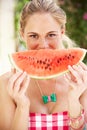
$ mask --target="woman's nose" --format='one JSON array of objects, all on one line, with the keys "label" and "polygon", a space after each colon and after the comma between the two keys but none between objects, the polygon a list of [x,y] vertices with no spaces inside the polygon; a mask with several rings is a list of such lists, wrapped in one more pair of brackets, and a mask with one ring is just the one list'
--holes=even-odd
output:
[{"label": "woman's nose", "polygon": [[49,46],[47,39],[43,38],[41,38],[39,42],[40,44],[40,48],[48,48]]}]

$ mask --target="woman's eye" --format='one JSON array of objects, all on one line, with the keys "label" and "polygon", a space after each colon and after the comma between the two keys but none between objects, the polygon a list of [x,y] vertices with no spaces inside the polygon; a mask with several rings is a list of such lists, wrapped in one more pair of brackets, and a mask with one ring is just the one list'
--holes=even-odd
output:
[{"label": "woman's eye", "polygon": [[29,35],[30,38],[38,38],[38,36],[36,35]]},{"label": "woman's eye", "polygon": [[56,34],[49,34],[48,37],[52,37],[52,38],[56,37]]}]

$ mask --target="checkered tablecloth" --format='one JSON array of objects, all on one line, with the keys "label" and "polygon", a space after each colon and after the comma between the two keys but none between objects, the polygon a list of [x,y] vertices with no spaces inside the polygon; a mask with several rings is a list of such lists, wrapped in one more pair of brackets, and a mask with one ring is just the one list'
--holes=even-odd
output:
[{"label": "checkered tablecloth", "polygon": [[34,113],[30,113],[29,118],[29,130],[69,130],[69,127],[68,114],[67,112],[59,112],[61,113],[48,114],[44,114]]}]

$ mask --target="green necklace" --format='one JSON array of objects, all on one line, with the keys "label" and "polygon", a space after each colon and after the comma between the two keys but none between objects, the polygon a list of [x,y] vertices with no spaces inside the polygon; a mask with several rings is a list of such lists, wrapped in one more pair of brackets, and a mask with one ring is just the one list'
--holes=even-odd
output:
[{"label": "green necklace", "polygon": [[57,97],[55,93],[50,94],[52,95],[46,96],[48,95],[43,95],[42,91],[38,82],[38,81],[35,80],[38,87],[42,96],[42,100],[44,104],[47,104],[49,102],[56,102],[57,101]]},{"label": "green necklace", "polygon": [[52,102],[56,102],[57,100],[56,95],[57,94],[53,93],[52,94],[48,96],[44,95],[42,97],[44,104],[45,104],[51,101]]}]

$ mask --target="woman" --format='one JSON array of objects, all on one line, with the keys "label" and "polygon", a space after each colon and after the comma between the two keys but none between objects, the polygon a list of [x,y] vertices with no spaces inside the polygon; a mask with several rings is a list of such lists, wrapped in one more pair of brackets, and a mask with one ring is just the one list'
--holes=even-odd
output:
[{"label": "woman", "polygon": [[[68,129],[74,130],[74,129],[78,130],[82,130],[85,126],[87,119],[87,100],[86,102],[87,94],[87,66],[83,63],[79,63],[78,67],[75,65],[71,67],[71,66],[68,67],[69,71],[70,72],[65,75],[63,75],[58,77],[54,79],[44,80],[38,80],[30,79],[26,72],[19,72],[14,69],[12,69],[10,73],[9,71],[0,77],[0,130],[49,130],[53,129],[58,130],[56,129],[63,130],[70,130]],[[66,16],[63,10],[50,0],[33,0],[31,1],[25,5],[22,11],[20,23],[20,33],[22,38],[25,42],[28,50],[34,49],[32,50],[44,49],[48,48],[49,49],[59,49],[64,48],[63,41],[66,41],[66,39],[70,39],[65,35],[65,30]],[[54,94],[56,99],[54,103],[50,101],[49,102],[45,104],[42,99],[42,96],[46,95],[48,96],[52,94]],[[70,46],[72,42],[68,40],[67,44],[70,48]]]}]

